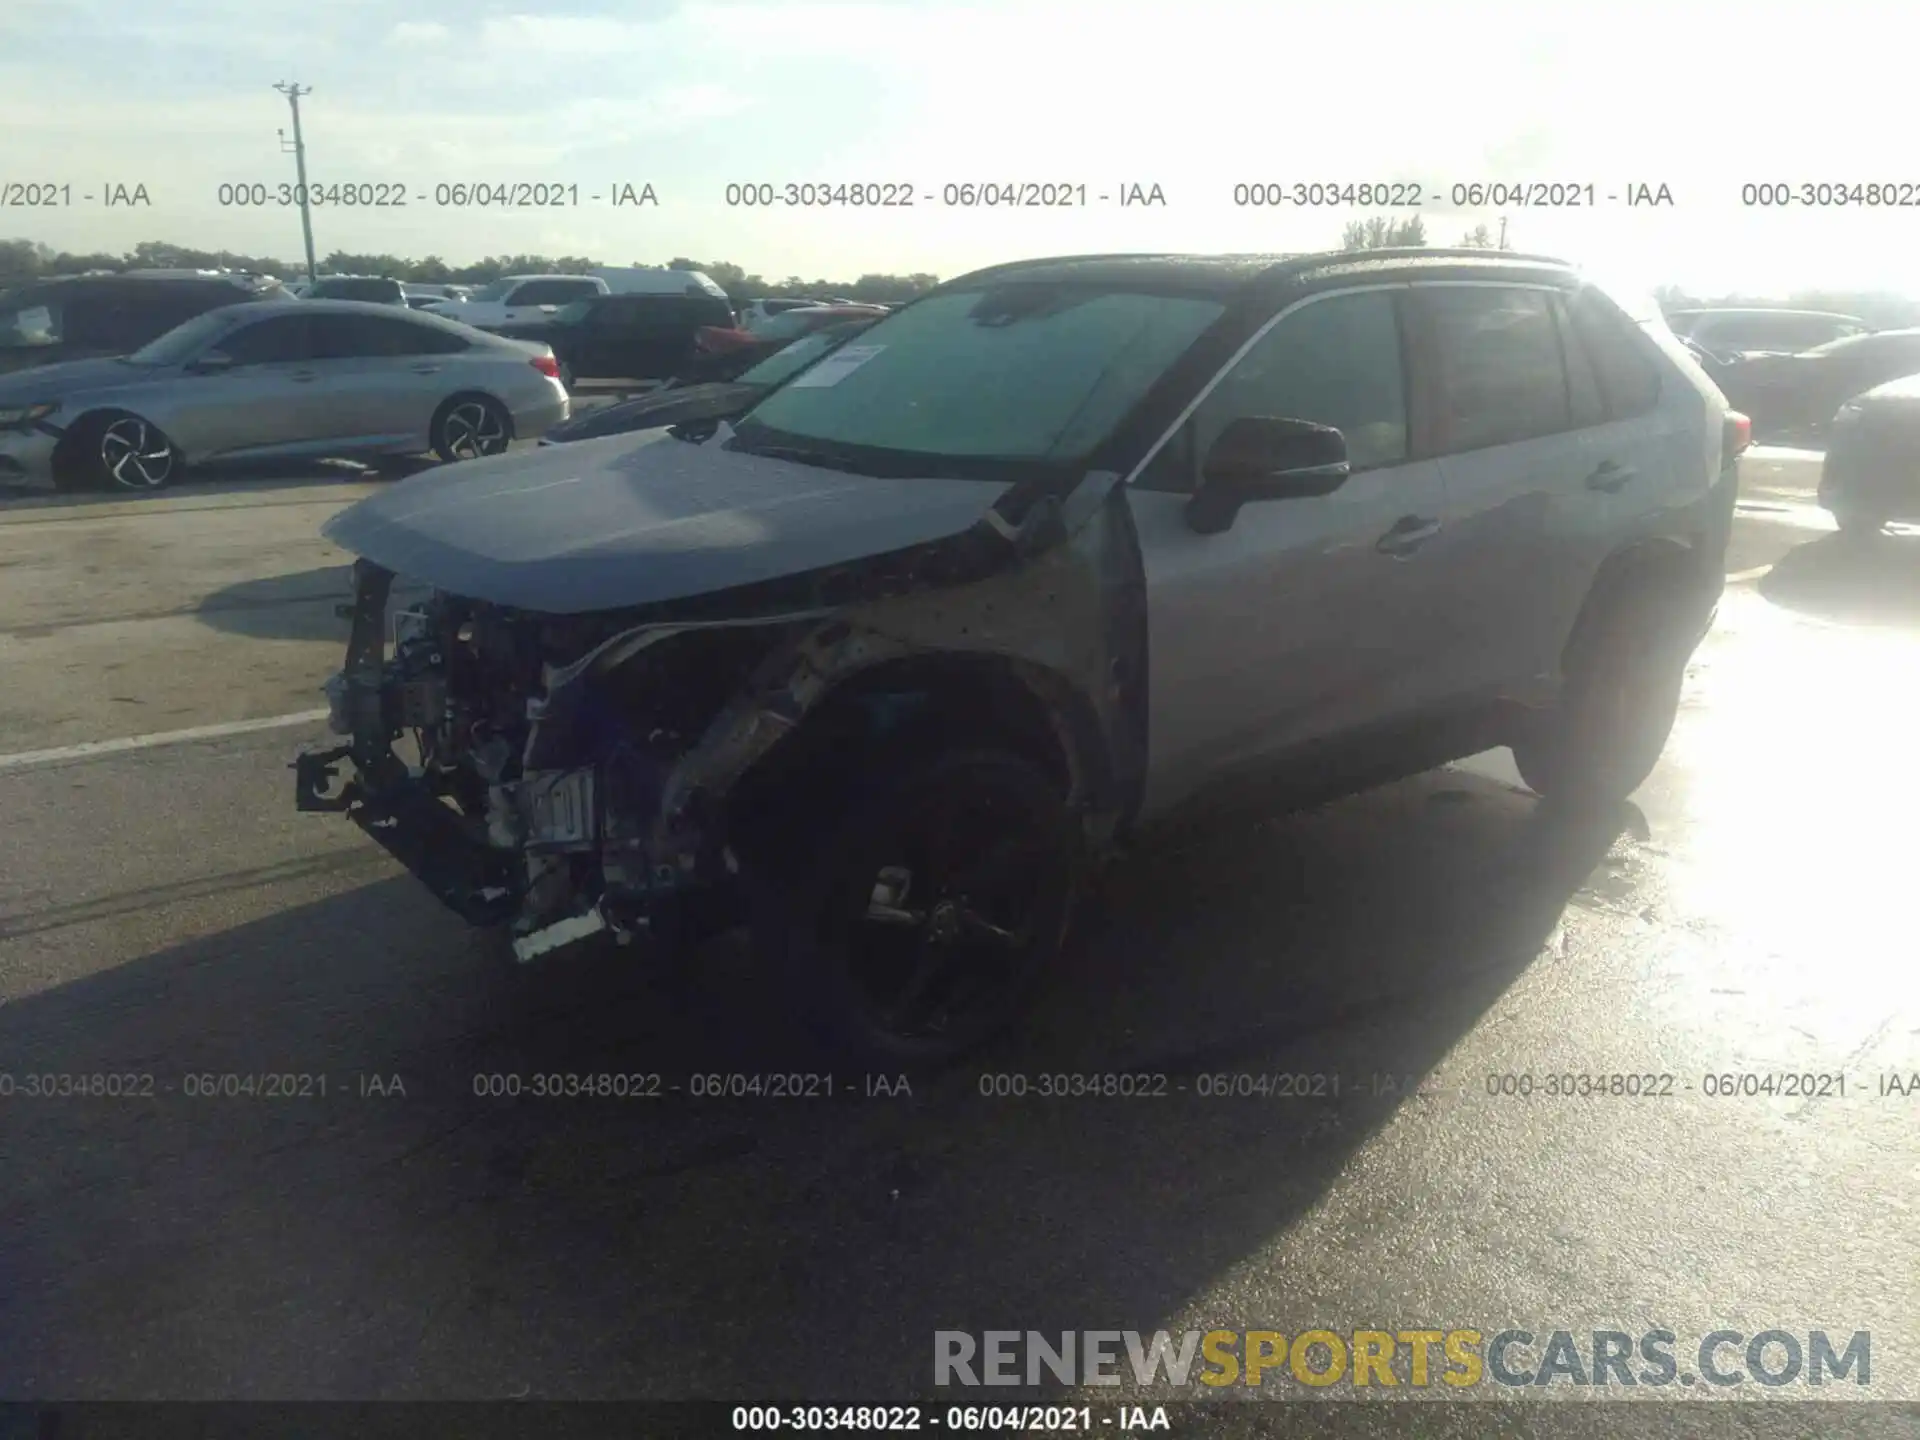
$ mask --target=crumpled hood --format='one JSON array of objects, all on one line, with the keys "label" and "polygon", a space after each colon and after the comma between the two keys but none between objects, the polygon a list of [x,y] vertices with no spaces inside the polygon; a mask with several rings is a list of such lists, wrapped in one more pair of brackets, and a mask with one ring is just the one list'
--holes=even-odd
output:
[{"label": "crumpled hood", "polygon": [[413,582],[473,599],[549,614],[582,614],[696,596],[892,552],[954,536],[970,528],[1011,486],[1001,481],[872,478],[725,450],[720,439],[697,445],[657,432],[556,446],[443,467],[398,484],[336,515],[321,532],[334,543]]},{"label": "crumpled hood", "polygon": [[42,365],[0,374],[0,404],[16,404],[58,399],[88,391],[115,388],[149,379],[162,372],[153,369],[130,366],[112,358],[95,358]]}]

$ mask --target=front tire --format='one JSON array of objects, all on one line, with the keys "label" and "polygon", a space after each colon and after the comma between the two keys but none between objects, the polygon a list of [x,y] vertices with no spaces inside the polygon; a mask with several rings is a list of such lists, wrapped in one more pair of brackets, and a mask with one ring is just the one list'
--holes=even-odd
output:
[{"label": "front tire", "polygon": [[143,493],[159,491],[175,481],[184,467],[176,448],[158,427],[133,414],[118,414],[87,421],[73,441],[73,452],[67,472],[81,487]]},{"label": "front tire", "polygon": [[880,776],[827,835],[782,847],[807,852],[787,864],[749,868],[757,951],[799,1017],[818,1038],[849,1059],[875,1065],[940,1067],[972,1051],[1015,1020],[1063,948],[1080,880],[1079,829],[1051,777],[1023,757],[1000,751],[950,751]]},{"label": "front tire", "polygon": [[1832,512],[1840,534],[1852,540],[1870,539],[1882,533],[1887,522],[1887,517],[1875,513],[1856,510],[1837,510]]},{"label": "front tire", "polygon": [[1649,778],[1664,750],[1676,720],[1690,649],[1677,643],[1671,616],[1651,602],[1621,606],[1566,683],[1560,703],[1516,737],[1511,747],[1517,769],[1527,785],[1545,799],[1581,808],[1622,803]]},{"label": "front tire", "polygon": [[431,428],[430,437],[435,454],[446,464],[505,453],[511,442],[511,422],[505,408],[488,396],[464,395],[449,400],[436,415]]}]

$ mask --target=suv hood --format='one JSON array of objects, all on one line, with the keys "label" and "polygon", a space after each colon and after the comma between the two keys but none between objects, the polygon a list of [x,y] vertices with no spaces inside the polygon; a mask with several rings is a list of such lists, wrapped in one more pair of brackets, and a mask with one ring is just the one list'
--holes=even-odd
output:
[{"label": "suv hood", "polygon": [[1011,486],[1007,483],[966,480],[873,478],[726,450],[721,439],[697,445],[655,432],[563,445],[450,466],[407,480],[338,514],[321,531],[330,541],[408,580],[472,599],[548,614],[584,614],[692,597],[890,553],[956,536],[973,526]]}]

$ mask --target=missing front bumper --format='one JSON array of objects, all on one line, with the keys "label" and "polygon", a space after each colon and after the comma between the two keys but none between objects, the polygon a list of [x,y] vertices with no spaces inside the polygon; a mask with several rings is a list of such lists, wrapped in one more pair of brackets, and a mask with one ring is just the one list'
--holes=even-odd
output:
[{"label": "missing front bumper", "polygon": [[294,761],[297,809],[345,814],[420,881],[447,907],[475,926],[492,926],[514,918],[522,902],[523,878],[517,855],[498,851],[474,839],[463,822],[425,783],[413,778],[372,791],[355,775],[333,790],[341,766],[354,765],[351,746],[301,754]]}]

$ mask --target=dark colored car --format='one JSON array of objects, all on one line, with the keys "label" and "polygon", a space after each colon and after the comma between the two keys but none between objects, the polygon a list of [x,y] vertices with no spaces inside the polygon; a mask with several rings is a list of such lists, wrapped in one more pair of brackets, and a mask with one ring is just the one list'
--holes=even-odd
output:
[{"label": "dark colored car", "polygon": [[1889,521],[1920,522],[1920,373],[1878,386],[1845,402],[1834,417],[1828,437],[1818,494],[1819,503],[1833,515],[1842,533],[1862,536],[1878,534]]},{"label": "dark colored car", "polygon": [[732,380],[687,384],[678,383],[622,403],[588,411],[549,431],[540,444],[551,445],[673,426],[683,438],[700,441],[711,436],[722,422],[740,417],[777,386],[869,327],[873,321],[861,319],[821,330],[799,340],[786,343]]},{"label": "dark colored car", "polygon": [[734,317],[727,300],[702,294],[633,293],[597,296],[575,302],[558,311],[549,323],[538,327],[515,327],[510,333],[516,338],[543,340],[552,347],[561,367],[562,382],[570,389],[581,380],[663,380],[679,373],[695,353],[695,335],[705,327],[731,327]]},{"label": "dark colored car", "polygon": [[351,276],[328,276],[319,278],[304,294],[305,299],[347,300],[406,306],[409,302],[402,282],[390,278]]},{"label": "dark colored car", "polygon": [[1665,318],[1675,333],[1717,356],[1730,356],[1742,353],[1798,353],[1840,339],[1871,333],[1874,327],[1858,317],[1832,312],[1779,308],[1737,308],[1720,307],[1670,311]]},{"label": "dark colored car", "polygon": [[162,274],[123,274],[56,278],[31,282],[0,294],[0,374],[75,360],[111,357],[136,351],[181,324],[210,310],[243,301],[290,298],[278,280],[213,272],[173,272]]},{"label": "dark colored car", "polygon": [[1732,405],[1752,418],[1756,433],[1779,435],[1783,433],[1823,434],[1844,402],[1889,381],[1920,372],[1920,328],[1878,332],[1841,339],[1796,355],[1756,355],[1724,364],[1711,374]]}]

